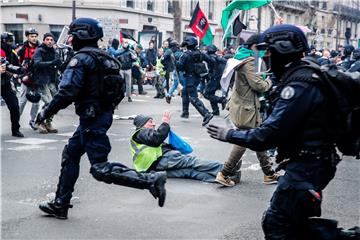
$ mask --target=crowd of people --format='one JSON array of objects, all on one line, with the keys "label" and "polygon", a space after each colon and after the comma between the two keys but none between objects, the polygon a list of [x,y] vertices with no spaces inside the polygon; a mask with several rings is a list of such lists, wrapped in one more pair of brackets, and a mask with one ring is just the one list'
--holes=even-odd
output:
[{"label": "crowd of people", "polygon": [[[314,72],[300,67],[306,65],[305,58],[320,65],[335,63],[344,71],[353,72],[360,71],[360,50],[350,45],[341,46],[335,52],[324,49],[318,51],[310,46],[303,32],[293,25],[281,24],[273,26],[260,35],[254,34],[237,49],[230,47],[224,52],[213,45],[207,46],[200,50],[197,38],[187,36],[181,44],[170,38],[164,41],[161,48],[156,49],[156,42],[150,41],[146,51],[140,44],[130,45],[126,38],[120,43],[117,39],[113,39],[110,47],[105,51],[100,50],[96,42],[103,37],[102,28],[96,20],[88,18],[78,18],[71,23],[69,29],[69,42],[73,48],[65,62],[55,45],[55,37],[50,33],[44,34],[42,44],[37,43],[38,32],[33,28],[26,31],[27,40],[16,53],[14,46],[14,35],[5,31],[1,36],[1,94],[10,111],[13,137],[24,137],[20,130],[19,119],[27,100],[32,103],[29,126],[40,133],[57,133],[51,123],[54,115],[74,102],[79,124],[73,135],[63,149],[60,175],[54,200],[40,204],[41,211],[61,219],[67,219],[70,202],[79,173],[81,155],[87,153],[91,166],[90,172],[96,180],[139,189],[148,189],[157,200],[160,207],[164,206],[166,195],[165,185],[167,177],[184,177],[211,182],[217,182],[225,186],[234,186],[240,179],[242,156],[247,148],[255,150],[264,175],[263,184],[279,183],[264,217],[262,223],[265,239],[314,239],[309,236],[319,239],[350,239],[358,229],[347,232],[325,219],[312,220],[321,216],[322,191],[333,178],[340,159],[336,152],[333,141],[327,128],[331,124],[325,95],[313,81]],[[182,118],[189,118],[189,103],[203,116],[202,123],[212,138],[233,144],[233,148],[225,164],[214,161],[201,160],[196,157],[184,154],[164,142],[170,131],[170,112],[164,112],[163,121],[156,130],[152,116],[140,115],[134,118],[135,131],[130,140],[135,170],[117,162],[109,162],[108,157],[111,147],[107,132],[111,126],[115,107],[123,98],[132,103],[133,83],[137,83],[138,94],[147,94],[143,88],[145,80],[151,82],[157,90],[154,98],[163,99],[170,104],[176,90],[182,95]],[[238,59],[242,63],[237,67],[229,90],[220,89],[220,80],[229,58]],[[209,124],[214,115],[220,115],[220,109],[228,109],[234,129]],[[265,150],[277,148],[277,158],[286,174],[282,177],[272,168],[272,161]],[[271,71],[271,77],[257,71],[257,53],[261,50],[265,50],[264,60]],[[272,90],[276,96],[273,100],[271,112],[262,106],[261,97]],[[201,95],[210,102],[211,110],[199,99]],[[20,84],[20,94],[15,93],[13,84]],[[45,104],[40,111],[39,100]]]}]

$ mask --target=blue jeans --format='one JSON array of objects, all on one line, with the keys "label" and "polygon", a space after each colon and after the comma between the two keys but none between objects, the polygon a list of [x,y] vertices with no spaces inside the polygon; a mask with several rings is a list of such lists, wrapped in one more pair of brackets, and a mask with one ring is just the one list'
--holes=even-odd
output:
[{"label": "blue jeans", "polygon": [[180,152],[175,150],[171,150],[163,155],[156,167],[156,171],[166,171],[169,178],[187,178],[199,180],[207,182],[214,182],[217,173],[223,168],[223,164],[219,162],[215,161],[205,160],[201,160],[193,156],[180,154]]},{"label": "blue jeans", "polygon": [[177,75],[176,71],[173,71],[173,84],[169,91],[169,95],[172,96],[174,92],[177,88],[180,80],[178,79],[181,78],[183,77],[180,75],[182,75],[180,71]]}]

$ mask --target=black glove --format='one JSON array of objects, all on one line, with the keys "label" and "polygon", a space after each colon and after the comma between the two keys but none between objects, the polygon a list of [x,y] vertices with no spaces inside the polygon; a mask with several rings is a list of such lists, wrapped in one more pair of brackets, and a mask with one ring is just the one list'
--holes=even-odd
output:
[{"label": "black glove", "polygon": [[60,66],[62,63],[62,61],[60,59],[56,58],[56,59],[52,61],[52,66],[56,67],[56,68]]},{"label": "black glove", "polygon": [[43,109],[38,113],[36,117],[35,124],[39,125],[45,121],[46,120],[45,113],[46,108],[44,109]]},{"label": "black glove", "polygon": [[212,126],[211,124],[207,126],[207,131],[212,138],[216,139],[221,141],[228,142],[227,137],[228,132],[232,129],[229,128],[226,128],[213,125]]}]

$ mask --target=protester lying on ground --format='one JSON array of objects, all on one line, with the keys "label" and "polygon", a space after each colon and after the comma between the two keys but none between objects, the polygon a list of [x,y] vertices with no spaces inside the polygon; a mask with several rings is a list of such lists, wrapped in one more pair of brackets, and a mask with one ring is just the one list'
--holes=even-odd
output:
[{"label": "protester lying on ground", "polygon": [[136,130],[133,134],[130,141],[131,145],[130,144],[134,167],[138,171],[143,171],[147,172],[154,171],[166,171],[169,178],[188,178],[195,179],[207,182],[214,182],[217,173],[223,168],[223,164],[217,161],[201,160],[197,157],[184,154],[179,151],[172,145],[164,142],[170,132],[170,122],[171,116],[169,111],[164,111],[162,122],[163,121],[157,129],[155,129],[156,124],[152,117],[143,115],[137,115],[134,120],[134,125],[136,126]]}]

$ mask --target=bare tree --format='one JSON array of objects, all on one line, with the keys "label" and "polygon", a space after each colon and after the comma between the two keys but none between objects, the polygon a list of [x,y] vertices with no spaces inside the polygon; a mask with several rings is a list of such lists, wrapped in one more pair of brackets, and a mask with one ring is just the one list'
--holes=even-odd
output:
[{"label": "bare tree", "polygon": [[182,23],[181,19],[182,15],[181,6],[182,0],[173,0],[172,3],[172,7],[174,19],[174,26],[173,30],[174,34],[174,38],[179,42],[181,42],[181,31]]}]

